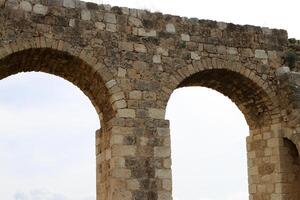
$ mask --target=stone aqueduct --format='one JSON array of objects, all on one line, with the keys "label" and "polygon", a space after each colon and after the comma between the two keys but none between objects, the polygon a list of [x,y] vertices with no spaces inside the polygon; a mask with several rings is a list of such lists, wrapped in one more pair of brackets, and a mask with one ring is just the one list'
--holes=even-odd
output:
[{"label": "stone aqueduct", "polygon": [[97,175],[97,200],[172,200],[171,156],[169,123],[165,118],[166,105],[171,94],[176,88],[194,85],[204,86],[217,90],[230,98],[244,114],[250,128],[250,134],[247,140],[249,185],[250,200],[300,200],[300,162],[299,158],[300,142],[300,100],[299,96],[300,76],[297,72],[297,67],[290,70],[285,64],[283,57],[290,48],[286,31],[250,26],[243,26],[212,21],[183,18],[140,10],[99,5],[72,0],[0,0],[0,79],[20,72],[39,71],[50,73],[62,77],[78,86],[89,98],[97,110],[101,123],[101,129],[96,133]]}]

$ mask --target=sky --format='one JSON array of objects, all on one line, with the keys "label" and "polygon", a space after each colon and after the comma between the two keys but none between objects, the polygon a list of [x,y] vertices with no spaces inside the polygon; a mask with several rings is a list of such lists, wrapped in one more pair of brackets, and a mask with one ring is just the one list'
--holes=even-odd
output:
[{"label": "sky", "polygon": [[[8,77],[0,82],[0,199],[7,200],[95,200],[95,172],[94,137],[95,131],[100,127],[96,112],[88,98],[76,87],[70,83],[58,77],[42,73],[24,73]],[[173,169],[173,192],[174,200],[242,200],[247,199],[247,175],[245,138],[248,134],[248,127],[242,114],[238,109],[228,98],[217,92],[209,89],[197,87],[176,90],[172,95],[168,104],[166,117],[171,123],[171,130]],[[289,30],[289,37],[300,38],[300,29],[297,25],[300,18],[299,3],[295,0],[280,1],[276,0],[252,1],[229,0],[225,1],[217,0],[202,1],[198,0],[187,0],[183,1],[175,0],[99,0],[94,2],[128,7],[145,9],[183,16],[243,24],[249,24]]]}]

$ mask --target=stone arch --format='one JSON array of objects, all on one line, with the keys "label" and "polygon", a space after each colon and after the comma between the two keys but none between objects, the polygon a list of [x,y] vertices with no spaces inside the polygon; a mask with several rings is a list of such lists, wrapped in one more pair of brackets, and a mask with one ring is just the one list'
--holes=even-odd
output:
[{"label": "stone arch", "polygon": [[[31,71],[43,72],[59,76],[69,81],[81,89],[84,94],[88,97],[94,106],[100,118],[101,125],[116,116],[119,108],[117,101],[121,100],[125,102],[124,95],[111,74],[100,59],[96,59],[92,54],[92,49],[85,49],[73,47],[68,43],[61,40],[53,40],[42,37],[38,37],[27,40],[18,40],[2,46],[0,46],[0,80],[14,74]],[[116,98],[116,96],[122,97],[124,98]],[[123,103],[123,107],[127,105]]]},{"label": "stone arch", "polygon": [[169,88],[164,90],[164,97],[167,98],[166,102],[173,91],[177,88],[191,86],[202,86],[214,89],[227,96],[237,105],[245,117],[250,129],[256,129],[261,127],[268,126],[273,123],[281,120],[278,100],[275,98],[276,94],[273,88],[269,85],[268,80],[265,80],[256,74],[255,71],[243,66],[242,64],[238,62],[216,60],[209,65],[204,65],[210,62],[204,61],[200,61],[179,69],[172,74],[170,78]]}]

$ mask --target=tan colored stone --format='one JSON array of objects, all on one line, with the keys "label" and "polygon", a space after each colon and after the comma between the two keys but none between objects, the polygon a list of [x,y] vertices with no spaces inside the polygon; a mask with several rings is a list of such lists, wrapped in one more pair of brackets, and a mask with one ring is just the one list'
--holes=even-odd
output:
[{"label": "tan colored stone", "polygon": [[165,117],[165,111],[164,109],[150,108],[149,109],[149,115],[151,118],[158,119],[164,119]]}]

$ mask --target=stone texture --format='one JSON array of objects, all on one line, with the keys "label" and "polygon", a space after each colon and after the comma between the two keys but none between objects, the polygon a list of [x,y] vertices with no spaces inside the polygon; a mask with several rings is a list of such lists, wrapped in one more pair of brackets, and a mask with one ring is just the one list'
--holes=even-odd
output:
[{"label": "stone texture", "polygon": [[300,62],[292,57],[300,54],[300,42],[288,40],[286,31],[250,26],[243,26],[205,20],[196,20],[126,8],[121,8],[82,2],[76,0],[26,1],[7,0],[5,4],[0,0],[0,80],[18,72],[41,71],[59,76],[78,86],[91,101],[99,116],[101,127],[96,133],[97,179],[97,200],[172,200],[172,181],[169,121],[165,120],[166,105],[172,92],[177,88],[191,86],[202,86],[217,90],[227,96],[240,108],[250,128],[250,134],[247,139],[249,190],[251,200],[299,200],[299,163],[300,101]]},{"label": "stone texture", "polygon": [[91,14],[89,10],[84,10],[84,8],[81,12],[81,18],[82,20],[86,20],[87,21],[91,19]]},{"label": "stone texture", "polygon": [[167,24],[166,27],[166,31],[170,33],[176,33],[176,30],[174,24]]},{"label": "stone texture", "polygon": [[37,14],[46,15],[48,11],[48,7],[45,6],[40,4],[36,4],[35,6],[34,4],[33,11],[33,12]]},{"label": "stone texture", "polygon": [[32,10],[32,6],[30,2],[26,1],[21,1],[20,4],[20,8],[25,11],[30,12]]},{"label": "stone texture", "polygon": [[63,6],[67,8],[75,8],[75,0],[63,0]]}]

